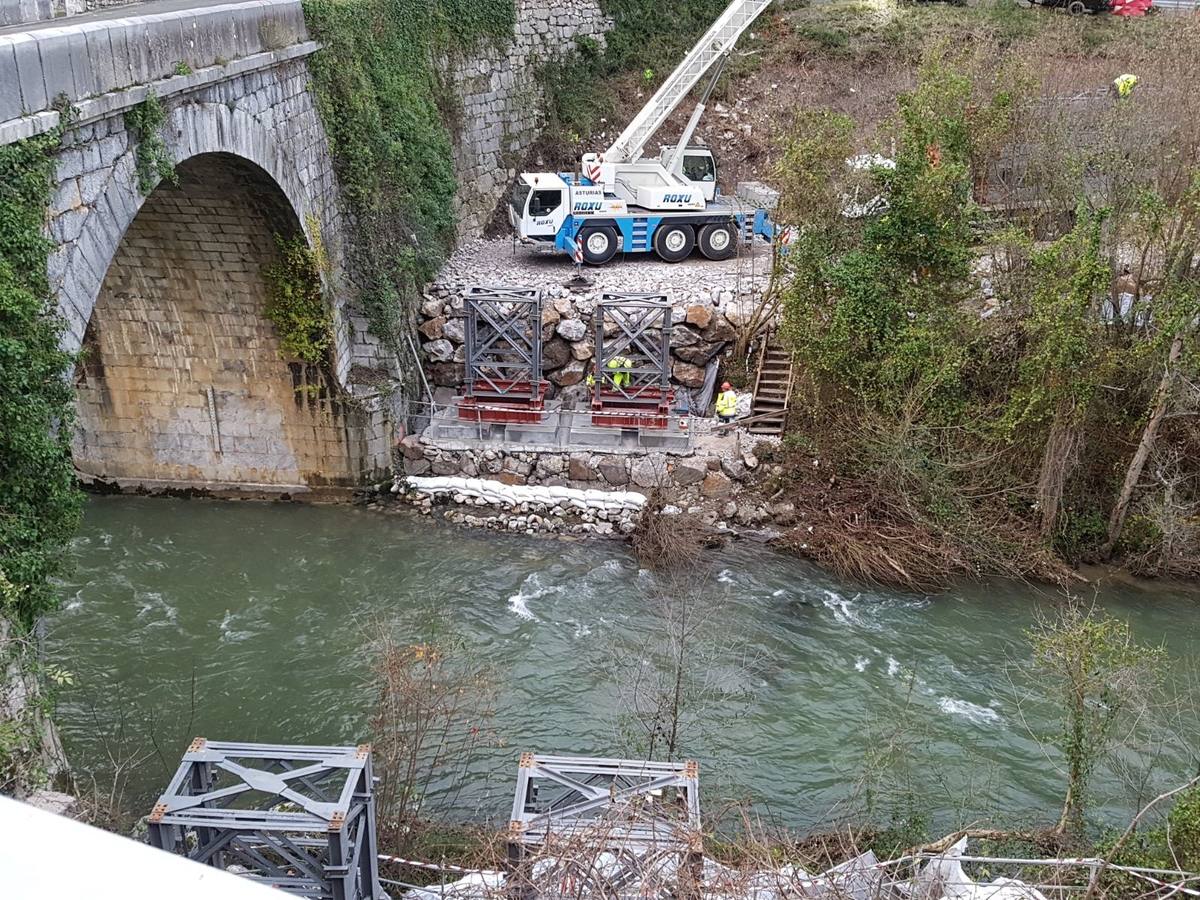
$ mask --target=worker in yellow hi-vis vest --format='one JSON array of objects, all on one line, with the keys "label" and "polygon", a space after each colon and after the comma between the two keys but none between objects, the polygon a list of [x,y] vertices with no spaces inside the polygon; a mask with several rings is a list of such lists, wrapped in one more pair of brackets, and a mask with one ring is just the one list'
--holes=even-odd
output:
[{"label": "worker in yellow hi-vis vest", "polygon": [[1126,99],[1131,95],[1139,80],[1136,75],[1126,73],[1119,76],[1113,81],[1113,85],[1117,93],[1119,99]]},{"label": "worker in yellow hi-vis vest", "polygon": [[608,361],[607,368],[609,371],[609,379],[616,388],[621,389],[629,385],[632,377],[632,362],[629,358],[622,356],[615,356]]},{"label": "worker in yellow hi-vis vest", "polygon": [[729,382],[724,382],[721,386],[721,392],[716,399],[716,414],[721,422],[731,422],[735,417],[737,410],[737,396]]}]

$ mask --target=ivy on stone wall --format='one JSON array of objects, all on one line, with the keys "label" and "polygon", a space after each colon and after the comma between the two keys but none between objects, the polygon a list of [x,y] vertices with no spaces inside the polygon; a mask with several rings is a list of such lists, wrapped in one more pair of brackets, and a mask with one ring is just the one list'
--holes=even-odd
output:
[{"label": "ivy on stone wall", "polygon": [[452,246],[455,232],[454,201],[456,190],[451,137],[446,122],[451,117],[450,92],[440,82],[434,58],[466,50],[486,40],[508,41],[515,21],[514,0],[305,0],[304,9],[310,32],[324,47],[310,62],[315,93],[353,225],[350,244],[355,279],[359,282],[361,305],[375,334],[399,352],[402,326],[413,316],[420,289],[434,274]]},{"label": "ivy on stone wall", "polygon": [[323,294],[318,256],[301,235],[290,238],[275,235],[281,258],[264,271],[268,292],[264,313],[279,332],[283,355],[312,364],[325,362],[332,339],[332,316]]},{"label": "ivy on stone wall", "polygon": [[125,113],[124,120],[135,142],[135,168],[140,192],[148,195],[161,180],[176,185],[178,181],[173,160],[160,132],[167,117],[158,96],[150,92],[148,97]]},{"label": "ivy on stone wall", "polygon": [[73,359],[59,347],[64,325],[56,313],[47,278],[47,259],[51,244],[43,233],[53,183],[54,155],[61,134],[57,131],[0,148],[0,571],[7,585],[0,614],[29,629],[42,614],[55,606],[57,598],[51,579],[64,569],[67,545],[77,526],[81,508],[71,457],[72,389],[66,376]]}]

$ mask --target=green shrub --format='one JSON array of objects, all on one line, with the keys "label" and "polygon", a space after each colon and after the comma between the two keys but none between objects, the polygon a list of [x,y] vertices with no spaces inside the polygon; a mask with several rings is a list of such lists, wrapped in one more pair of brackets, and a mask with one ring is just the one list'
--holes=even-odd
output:
[{"label": "green shrub", "polygon": [[603,51],[593,39],[577,41],[577,52],[547,65],[542,79],[546,89],[546,121],[548,141],[577,143],[596,129],[602,117],[611,116],[616,100],[611,81],[614,77],[628,73],[640,73],[643,91],[648,94],[672,70],[729,4],[725,0],[601,0],[601,8],[613,21],[613,27],[607,34]]},{"label": "green shrub", "polygon": [[1200,870],[1200,786],[1194,786],[1179,795],[1167,818],[1171,846],[1182,867],[1190,871]]},{"label": "green shrub", "polygon": [[1055,551],[1065,560],[1074,564],[1095,554],[1106,538],[1107,534],[1107,520],[1099,510],[1093,507],[1084,510],[1068,508],[1061,515],[1053,543]]}]

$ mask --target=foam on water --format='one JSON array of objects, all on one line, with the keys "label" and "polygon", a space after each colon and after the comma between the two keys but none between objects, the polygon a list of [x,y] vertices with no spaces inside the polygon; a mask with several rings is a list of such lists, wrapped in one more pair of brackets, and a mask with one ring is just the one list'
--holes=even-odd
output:
[{"label": "foam on water", "polygon": [[941,696],[938,702],[939,708],[946,714],[961,717],[976,724],[997,724],[1001,719],[1000,715],[992,708],[979,705],[963,699]]},{"label": "foam on water", "polygon": [[859,626],[863,624],[861,616],[851,604],[862,595],[856,594],[853,599],[848,600],[836,592],[825,588],[823,602],[824,606],[832,611],[836,620],[841,624]]},{"label": "foam on water", "polygon": [[151,625],[172,625],[177,624],[177,609],[165,601],[161,593],[152,591],[140,591],[135,594],[135,600],[138,606],[136,618],[149,620]]},{"label": "foam on water", "polygon": [[866,657],[858,656],[855,662],[855,670],[859,672],[864,672],[870,660]]},{"label": "foam on water", "polygon": [[730,569],[722,569],[715,578],[719,583],[732,585],[736,582],[733,576],[733,571]]},{"label": "foam on water", "polygon": [[238,618],[238,615],[227,609],[219,627],[221,634],[220,642],[229,643],[233,643],[244,640],[253,636],[253,632],[246,630],[236,630],[232,627]]},{"label": "foam on water", "polygon": [[509,609],[519,617],[529,621],[537,621],[537,617],[528,607],[528,601],[561,591],[558,586],[543,586],[539,573],[535,572],[527,576],[516,594],[509,597],[507,602]]}]

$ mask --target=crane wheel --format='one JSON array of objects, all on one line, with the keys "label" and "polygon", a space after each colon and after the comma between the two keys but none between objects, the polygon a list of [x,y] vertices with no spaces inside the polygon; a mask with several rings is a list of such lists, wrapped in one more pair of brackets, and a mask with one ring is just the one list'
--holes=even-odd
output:
[{"label": "crane wheel", "polygon": [[699,233],[698,244],[702,254],[708,259],[716,261],[728,259],[734,255],[737,246],[736,233],[731,224],[706,224]]},{"label": "crane wheel", "polygon": [[618,239],[616,229],[610,226],[584,228],[580,233],[583,246],[583,259],[586,264],[598,266],[608,262],[616,255],[618,247]]},{"label": "crane wheel", "polygon": [[681,261],[689,256],[694,248],[696,241],[694,229],[689,225],[664,223],[659,226],[654,235],[653,242],[655,251],[660,258],[667,262],[675,263]]}]

